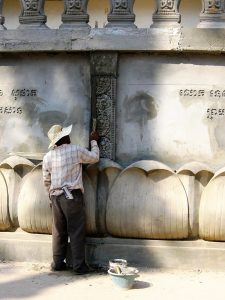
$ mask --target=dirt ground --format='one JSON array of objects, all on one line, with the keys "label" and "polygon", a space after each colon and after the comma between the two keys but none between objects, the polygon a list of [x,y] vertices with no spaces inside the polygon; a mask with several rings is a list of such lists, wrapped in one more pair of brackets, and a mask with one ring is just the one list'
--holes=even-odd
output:
[{"label": "dirt ground", "polygon": [[175,270],[140,269],[140,277],[136,279],[135,283],[132,289],[128,290],[124,290],[116,286],[111,280],[110,276],[106,273],[93,273],[89,275],[73,275],[71,271],[55,272],[51,272],[49,268],[49,264],[41,264],[6,262],[0,262],[0,299],[22,299],[27,300],[31,299],[48,300],[65,300],[69,299],[90,300],[121,300],[119,299],[127,300],[146,300],[162,300],[167,299],[180,300],[211,299],[216,300],[225,299],[225,272],[217,272],[197,270],[185,270],[187,271]]}]

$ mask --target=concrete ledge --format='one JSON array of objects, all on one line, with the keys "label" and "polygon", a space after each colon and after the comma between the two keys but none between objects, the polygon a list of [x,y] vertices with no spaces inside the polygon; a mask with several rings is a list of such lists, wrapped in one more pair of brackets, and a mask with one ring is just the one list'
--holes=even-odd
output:
[{"label": "concrete ledge", "polygon": [[84,51],[133,51],[150,52],[154,51],[185,52],[200,52],[221,53],[225,52],[225,29],[203,29],[195,28],[191,29],[179,28],[154,28],[134,29],[130,28],[126,29],[120,28],[105,28],[101,29],[48,29],[42,30],[38,29],[14,30],[0,30],[0,53],[9,52],[34,52],[47,51],[52,52],[65,51],[69,52]]},{"label": "concrete ledge", "polygon": [[51,245],[51,235],[35,234],[31,234],[23,232],[17,231],[19,232],[0,232],[0,259],[5,260],[23,262],[29,261],[30,262],[49,262],[52,260]]},{"label": "concrete ledge", "polygon": [[155,240],[140,240],[107,238],[103,239],[90,239],[87,241],[88,257],[94,263],[107,263],[110,258],[125,258],[134,265],[153,268],[168,268],[191,269],[220,270],[225,270],[225,243],[215,242],[209,242],[201,240],[191,241],[177,241]]},{"label": "concrete ledge", "polygon": [[[222,270],[225,270],[225,243],[219,242],[209,242],[201,240],[191,241],[175,241],[153,240],[122,239],[109,237],[103,238],[93,238],[87,238],[87,246],[86,250],[88,263],[94,264],[107,265],[109,259],[116,258],[125,258],[130,263],[134,265],[153,268],[166,268],[189,269]],[[51,235],[31,234],[20,231],[15,232],[0,232],[0,260],[39,262],[50,262],[52,257],[51,252]]]}]

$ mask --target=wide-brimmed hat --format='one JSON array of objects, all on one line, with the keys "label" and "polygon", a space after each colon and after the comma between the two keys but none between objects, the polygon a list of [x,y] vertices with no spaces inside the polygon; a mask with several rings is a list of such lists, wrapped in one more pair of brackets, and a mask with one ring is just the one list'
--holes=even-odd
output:
[{"label": "wide-brimmed hat", "polygon": [[54,146],[59,140],[65,136],[69,135],[71,133],[72,129],[72,125],[69,126],[64,128],[60,125],[53,125],[48,132],[48,136],[51,142],[48,148],[50,148]]}]

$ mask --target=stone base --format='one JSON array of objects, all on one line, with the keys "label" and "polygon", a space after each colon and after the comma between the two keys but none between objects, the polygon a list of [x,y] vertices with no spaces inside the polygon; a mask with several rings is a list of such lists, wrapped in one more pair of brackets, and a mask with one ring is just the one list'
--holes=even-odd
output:
[{"label": "stone base", "polygon": [[203,21],[199,23],[197,27],[198,28],[213,29],[221,28],[224,29],[225,27],[225,23],[224,21],[218,22]]},{"label": "stone base", "polygon": [[30,23],[28,25],[28,23],[26,24],[20,24],[18,28],[19,30],[34,29],[49,29],[45,24],[33,23],[34,24]]},{"label": "stone base", "polygon": [[[87,260],[90,264],[108,266],[108,259],[119,258],[127,259],[129,264],[139,266],[151,268],[201,269],[208,270],[225,270],[225,243],[221,242],[209,242],[201,240],[189,241],[144,240],[112,238],[113,237],[98,238],[90,237],[86,239],[86,248]],[[0,259],[10,261],[21,261],[38,262],[42,263],[51,262],[52,258],[52,254],[51,235],[31,234],[21,231],[15,232],[0,232]]]},{"label": "stone base", "polygon": [[136,28],[138,27],[134,24],[135,20],[135,16],[134,14],[128,15],[115,15],[112,14],[108,15],[108,22],[105,27],[123,27],[132,28]]},{"label": "stone base", "polygon": [[198,28],[225,28],[225,21],[223,17],[223,14],[219,13],[221,14],[217,13],[219,14],[200,14],[200,21],[197,27]]},{"label": "stone base", "polygon": [[119,27],[128,28],[129,30],[129,28],[133,29],[138,27],[133,23],[125,22],[110,22],[106,24],[105,27],[106,28],[114,28]]},{"label": "stone base", "polygon": [[77,30],[75,29],[81,30],[85,29],[86,31],[86,29],[90,30],[91,28],[92,27],[88,24],[83,22],[66,22],[62,23],[59,27],[59,29],[67,29],[71,30],[73,29]]},{"label": "stone base", "polygon": [[152,29],[156,28],[160,28],[164,29],[165,28],[176,28],[174,29],[180,28],[182,27],[180,23],[166,22],[157,22],[153,23],[150,27]]}]

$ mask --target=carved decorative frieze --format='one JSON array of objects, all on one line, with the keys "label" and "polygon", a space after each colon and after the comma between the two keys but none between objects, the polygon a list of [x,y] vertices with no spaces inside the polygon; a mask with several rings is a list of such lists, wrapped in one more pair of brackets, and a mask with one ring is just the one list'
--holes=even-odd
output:
[{"label": "carved decorative frieze", "polygon": [[200,22],[198,26],[198,28],[225,28],[224,11],[224,4],[225,6],[224,0],[202,0],[202,10],[200,16]]},{"label": "carved decorative frieze", "polygon": [[133,12],[134,0],[110,0],[110,12],[107,19],[108,21],[108,25],[107,23],[106,27],[116,27],[120,26],[125,27],[137,27],[134,25],[135,19],[135,15]]},{"label": "carved decorative frieze", "polygon": [[153,23],[150,27],[165,27],[169,26],[178,27],[180,26],[181,18],[181,16],[179,12],[180,0],[156,0],[156,10],[153,15]]},{"label": "carved decorative frieze", "polygon": [[3,7],[4,1],[5,0],[0,0],[0,30],[6,29],[4,25],[5,21],[5,19],[3,15],[2,14]]},{"label": "carved decorative frieze", "polygon": [[20,0],[21,6],[21,14],[19,18],[20,26],[20,28],[48,28],[45,24],[47,20],[47,18],[44,14],[44,8],[45,0]]},{"label": "carved decorative frieze", "polygon": [[63,24],[59,27],[62,28],[79,27],[90,27],[88,24],[89,20],[89,16],[87,13],[87,7],[89,0],[64,0],[64,12],[62,16],[62,20]]},{"label": "carved decorative frieze", "polygon": [[92,55],[92,118],[97,119],[97,130],[99,134],[100,138],[99,144],[100,150],[100,157],[115,160],[115,130],[116,124],[115,116],[116,96],[117,74],[117,54],[98,54],[96,53]]}]

